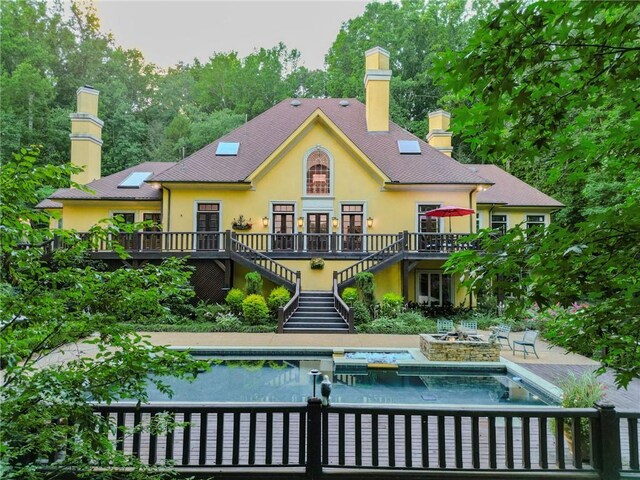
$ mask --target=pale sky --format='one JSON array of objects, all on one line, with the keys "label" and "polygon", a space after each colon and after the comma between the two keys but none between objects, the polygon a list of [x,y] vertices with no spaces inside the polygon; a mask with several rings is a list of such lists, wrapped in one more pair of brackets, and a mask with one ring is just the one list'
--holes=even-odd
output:
[{"label": "pale sky", "polygon": [[267,0],[239,1],[221,1],[95,0],[103,31],[112,33],[117,44],[125,48],[138,48],[147,61],[164,68],[174,65],[180,61],[191,64],[194,58],[205,61],[215,52],[237,51],[242,58],[259,47],[269,48],[281,41],[290,49],[297,48],[301,53],[301,64],[310,69],[323,68],[324,56],[335,39],[342,23],[363,13],[367,0],[339,0],[329,1],[307,0],[275,1]]}]

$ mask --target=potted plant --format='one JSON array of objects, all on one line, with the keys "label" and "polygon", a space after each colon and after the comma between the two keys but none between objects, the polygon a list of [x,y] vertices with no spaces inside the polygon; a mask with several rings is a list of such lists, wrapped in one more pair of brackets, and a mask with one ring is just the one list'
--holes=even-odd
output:
[{"label": "potted plant", "polygon": [[[563,392],[561,405],[565,408],[589,408],[604,398],[605,394],[605,386],[598,381],[596,375],[592,372],[586,372],[578,376],[571,372],[559,385]],[[580,442],[582,461],[588,463],[590,460],[590,449],[589,420],[585,418],[580,420],[580,432],[581,442]],[[574,452],[574,448],[571,422],[564,423],[564,435],[572,452]]]},{"label": "potted plant", "polygon": [[324,268],[325,263],[323,259],[318,257],[317,257],[310,259],[310,268],[316,270],[320,270]]},{"label": "potted plant", "polygon": [[234,218],[232,222],[232,228],[235,230],[250,230],[252,227],[251,219],[247,220],[245,218],[241,213],[238,218]]}]

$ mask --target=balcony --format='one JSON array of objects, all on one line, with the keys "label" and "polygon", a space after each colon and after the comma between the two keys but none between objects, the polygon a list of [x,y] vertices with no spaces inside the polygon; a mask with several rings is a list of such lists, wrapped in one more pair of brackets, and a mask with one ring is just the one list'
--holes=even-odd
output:
[{"label": "balcony", "polygon": [[[194,258],[229,258],[230,251],[236,251],[238,243],[274,259],[305,259],[320,256],[326,259],[361,259],[386,248],[403,239],[401,250],[405,253],[407,259],[420,259],[424,258],[445,259],[453,252],[476,248],[475,243],[462,241],[469,233],[418,233],[405,231],[393,234],[315,234],[301,233],[289,234],[218,232],[147,232],[125,233],[90,239],[91,248],[95,258],[111,258],[115,256],[114,245],[118,242],[134,258],[164,258],[170,256],[190,256]],[[54,249],[64,246],[57,239],[54,243]],[[83,238],[89,238],[89,233],[78,233]]]}]

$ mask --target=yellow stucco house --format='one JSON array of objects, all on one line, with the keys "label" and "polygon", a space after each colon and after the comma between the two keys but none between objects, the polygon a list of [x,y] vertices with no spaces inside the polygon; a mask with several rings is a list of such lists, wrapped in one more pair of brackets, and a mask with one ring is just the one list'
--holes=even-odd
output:
[{"label": "yellow stucco house", "polygon": [[[443,273],[442,265],[453,251],[473,247],[458,241],[461,237],[480,228],[510,228],[518,224],[549,224],[551,213],[563,205],[493,165],[464,165],[451,158],[450,114],[441,110],[429,114],[429,132],[425,141],[389,121],[389,53],[378,46],[366,52],[365,105],[355,99],[287,99],[242,126],[177,163],[147,162],[103,178],[100,173],[101,122],[98,118],[98,92],[89,86],[78,89],[78,112],[72,114],[71,163],[85,167],[73,180],[90,188],[91,194],[77,189],[60,189],[39,205],[43,208],[60,209],[63,228],[85,231],[104,218],[120,214],[128,222],[153,221],[157,226],[122,239],[134,262],[156,261],[170,255],[186,255],[195,266],[194,283],[200,297],[220,301],[227,289],[244,284],[244,274],[257,269],[269,282],[285,285],[297,294],[281,317],[282,329],[348,329],[349,312],[336,296],[361,270],[374,272],[378,293],[399,292],[408,300],[438,306],[472,302],[458,286],[458,280]],[[474,209],[475,215],[442,219],[427,217],[425,212],[447,205]],[[114,254],[98,246],[95,256],[116,262]],[[312,269],[310,259],[323,258],[324,269]],[[321,325],[323,316],[334,326]]]}]

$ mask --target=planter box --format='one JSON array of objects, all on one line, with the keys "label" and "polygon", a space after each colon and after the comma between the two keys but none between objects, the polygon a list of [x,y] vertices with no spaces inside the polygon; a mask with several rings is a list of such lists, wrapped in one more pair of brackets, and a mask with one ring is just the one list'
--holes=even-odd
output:
[{"label": "planter box", "polygon": [[477,336],[469,336],[469,340],[459,341],[450,341],[442,340],[446,335],[436,335],[420,334],[420,347],[422,352],[428,360],[435,361],[461,361],[484,362],[495,362],[499,361],[500,355],[500,344],[496,342],[489,342]]}]

